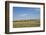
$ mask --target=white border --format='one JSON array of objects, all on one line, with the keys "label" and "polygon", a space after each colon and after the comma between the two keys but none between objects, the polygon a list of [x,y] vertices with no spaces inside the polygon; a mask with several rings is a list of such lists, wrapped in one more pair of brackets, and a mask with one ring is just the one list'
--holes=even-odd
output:
[{"label": "white border", "polygon": [[[9,27],[10,25],[9,30],[11,32],[15,32],[26,31],[34,31],[39,30],[43,30],[43,5],[39,5],[29,4],[24,4],[14,3],[10,3],[9,6],[9,10],[10,8],[9,12],[10,16],[9,17]],[[13,7],[33,7],[37,8],[35,7],[40,8],[40,27],[34,27],[22,28],[13,28],[13,21],[12,23],[13,19]]]}]

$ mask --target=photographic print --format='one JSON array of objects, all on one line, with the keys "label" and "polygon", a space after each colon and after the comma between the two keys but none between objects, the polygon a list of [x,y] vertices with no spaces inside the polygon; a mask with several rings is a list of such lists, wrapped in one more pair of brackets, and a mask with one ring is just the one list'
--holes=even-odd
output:
[{"label": "photographic print", "polygon": [[45,4],[44,3],[40,3],[30,2],[25,2],[13,1],[6,1],[5,4],[5,33],[8,34],[23,33],[26,33],[33,32],[31,33],[36,32],[44,32],[45,30]]},{"label": "photographic print", "polygon": [[13,7],[13,28],[26,27],[39,27],[40,25],[40,8],[35,8],[31,7],[33,8],[29,7]]}]

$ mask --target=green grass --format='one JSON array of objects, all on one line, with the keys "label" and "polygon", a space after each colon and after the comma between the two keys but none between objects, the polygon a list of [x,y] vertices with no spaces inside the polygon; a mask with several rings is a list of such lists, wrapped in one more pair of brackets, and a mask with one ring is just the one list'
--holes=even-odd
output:
[{"label": "green grass", "polygon": [[26,27],[39,27],[40,25],[40,20],[20,20],[16,21],[13,21],[13,28],[17,28]]}]

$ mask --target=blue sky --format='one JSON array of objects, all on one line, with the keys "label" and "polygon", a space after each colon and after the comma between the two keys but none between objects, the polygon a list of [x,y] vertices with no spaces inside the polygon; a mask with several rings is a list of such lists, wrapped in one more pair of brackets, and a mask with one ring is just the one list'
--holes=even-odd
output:
[{"label": "blue sky", "polygon": [[40,19],[40,8],[36,8],[26,7],[13,7],[13,20],[24,20],[35,19]]}]

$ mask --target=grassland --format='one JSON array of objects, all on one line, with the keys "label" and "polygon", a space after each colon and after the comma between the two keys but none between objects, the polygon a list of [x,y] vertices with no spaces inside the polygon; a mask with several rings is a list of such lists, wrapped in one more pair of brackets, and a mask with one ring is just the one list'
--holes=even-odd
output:
[{"label": "grassland", "polygon": [[26,27],[39,27],[40,25],[40,20],[20,20],[16,21],[13,21],[13,28],[17,28]]}]

